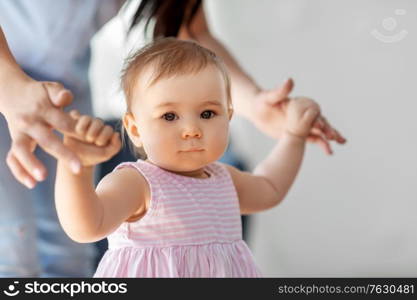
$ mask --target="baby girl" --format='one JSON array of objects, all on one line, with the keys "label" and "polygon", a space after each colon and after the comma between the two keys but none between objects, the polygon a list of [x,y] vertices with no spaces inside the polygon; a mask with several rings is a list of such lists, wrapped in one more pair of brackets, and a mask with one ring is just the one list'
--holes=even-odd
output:
[{"label": "baby girl", "polygon": [[72,239],[80,243],[93,242],[108,237],[109,247],[98,267],[94,277],[261,277],[260,272],[246,243],[242,239],[240,215],[260,212],[274,207],[282,201],[293,183],[301,165],[307,137],[312,127],[319,126],[320,109],[315,102],[306,98],[296,98],[284,101],[280,104],[286,115],[284,134],[266,158],[250,174],[217,161],[223,154],[228,144],[229,124],[233,114],[229,77],[221,60],[212,52],[192,42],[166,38],[157,41],[141,49],[128,59],[122,77],[122,85],[128,108],[123,118],[123,126],[135,151],[143,155],[137,161],[122,163],[100,181],[95,189],[93,182],[93,166],[109,159],[120,150],[121,144],[118,134],[98,120],[74,111],[70,113],[76,122],[74,134],[64,136],[64,143],[80,157],[83,166],[78,174],[74,174],[62,161],[58,162],[55,193],[58,216],[65,231]]}]

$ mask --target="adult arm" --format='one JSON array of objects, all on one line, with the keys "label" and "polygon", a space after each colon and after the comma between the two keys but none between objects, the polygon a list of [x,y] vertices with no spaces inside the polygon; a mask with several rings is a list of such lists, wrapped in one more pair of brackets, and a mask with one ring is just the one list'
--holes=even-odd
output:
[{"label": "adult arm", "polygon": [[16,179],[29,188],[33,188],[37,181],[42,181],[47,175],[47,170],[42,163],[33,153],[37,145],[56,158],[64,161],[73,167],[74,172],[79,171],[80,165],[78,157],[64,146],[62,142],[52,131],[52,127],[62,132],[73,132],[73,120],[60,108],[71,103],[73,95],[58,82],[40,82],[33,79],[24,73],[14,58],[8,46],[4,33],[0,26],[0,112],[6,120],[12,141],[6,160],[9,168]]}]

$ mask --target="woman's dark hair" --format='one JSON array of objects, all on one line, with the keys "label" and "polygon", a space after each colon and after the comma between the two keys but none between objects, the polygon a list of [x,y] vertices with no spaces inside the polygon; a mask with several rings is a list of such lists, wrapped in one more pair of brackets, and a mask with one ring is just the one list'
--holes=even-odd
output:
[{"label": "woman's dark hair", "polygon": [[180,29],[181,25],[189,25],[202,3],[202,0],[142,0],[132,19],[131,26],[130,24],[129,33],[133,27],[143,21],[145,22],[145,35],[148,31],[149,23],[153,18],[155,21],[155,25],[152,37],[155,39],[159,37],[177,37]]}]

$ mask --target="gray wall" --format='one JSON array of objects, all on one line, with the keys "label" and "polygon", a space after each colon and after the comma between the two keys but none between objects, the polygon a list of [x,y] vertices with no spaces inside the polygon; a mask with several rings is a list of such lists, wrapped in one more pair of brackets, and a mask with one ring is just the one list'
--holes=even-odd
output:
[{"label": "gray wall", "polygon": [[[293,95],[305,95],[313,98],[320,103],[323,113],[334,126],[348,138],[346,146],[334,146],[335,156],[326,156],[317,145],[309,145],[300,174],[283,203],[269,211],[252,216],[249,245],[261,270],[267,276],[417,276],[417,194],[415,184],[417,177],[416,92],[417,2],[412,0],[342,0],[207,0],[206,8],[212,32],[235,54],[243,67],[265,88],[272,88],[291,76],[296,84]],[[236,151],[247,160],[252,169],[267,153],[274,142],[258,132],[245,120],[234,118],[232,128]],[[107,86],[100,73],[118,73],[105,66],[117,56],[101,49],[92,67],[92,77],[95,81],[96,111],[105,116],[106,91],[98,86]],[[98,35],[96,43],[108,43],[117,25],[111,25]],[[390,43],[370,33],[375,29],[387,36],[398,40]],[[107,75],[107,83],[111,81],[111,76]]]}]

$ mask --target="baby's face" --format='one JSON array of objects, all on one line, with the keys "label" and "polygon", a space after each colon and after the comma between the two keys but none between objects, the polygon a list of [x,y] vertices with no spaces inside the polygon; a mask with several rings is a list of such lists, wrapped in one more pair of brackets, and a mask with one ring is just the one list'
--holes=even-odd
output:
[{"label": "baby's face", "polygon": [[141,143],[151,162],[163,168],[178,172],[195,171],[220,158],[228,145],[229,123],[230,117],[228,108],[225,82],[219,70],[213,66],[209,66],[195,74],[179,75],[174,77],[160,79],[151,86],[144,85],[149,78],[149,74],[144,73],[140,82],[134,91],[134,100],[132,104],[132,112],[135,118]]}]

